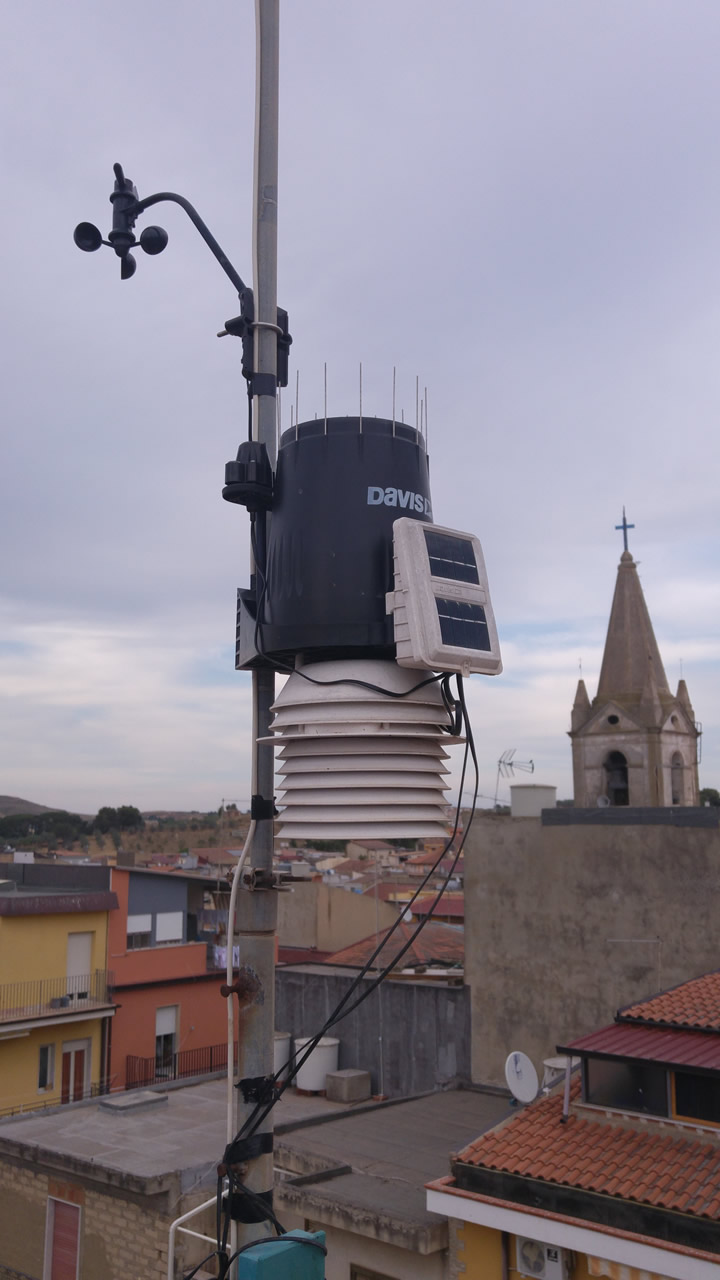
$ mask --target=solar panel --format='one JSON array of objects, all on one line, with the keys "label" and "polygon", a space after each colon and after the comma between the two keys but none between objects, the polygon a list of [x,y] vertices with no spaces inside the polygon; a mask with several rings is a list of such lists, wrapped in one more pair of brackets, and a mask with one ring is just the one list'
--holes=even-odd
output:
[{"label": "solar panel", "polygon": [[458,530],[431,525],[409,517],[401,517],[393,522],[394,589],[386,595],[386,609],[393,614],[397,666],[448,672],[496,674],[503,669],[481,544],[476,537]]},{"label": "solar panel", "polygon": [[481,605],[464,601],[436,598],[442,641],[446,644],[461,648],[486,651],[492,650],[485,610]]},{"label": "solar panel", "polygon": [[431,575],[455,581],[479,584],[479,578],[472,540],[437,532],[426,528],[424,532],[430,566]]}]

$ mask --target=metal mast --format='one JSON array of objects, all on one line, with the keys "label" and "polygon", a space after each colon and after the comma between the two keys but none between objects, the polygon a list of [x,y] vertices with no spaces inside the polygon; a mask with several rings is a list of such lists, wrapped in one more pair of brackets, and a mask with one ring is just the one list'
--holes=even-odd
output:
[{"label": "metal mast", "polygon": [[[250,857],[251,868],[238,895],[237,925],[240,938],[241,978],[247,976],[251,1002],[242,1010],[239,1028],[238,1080],[265,1077],[273,1073],[274,1035],[274,981],[277,904],[273,883],[273,828],[274,754],[272,745],[259,744],[257,738],[267,738],[275,687],[274,671],[264,667],[252,672],[253,737],[252,815],[256,822]],[[256,98],[253,228],[253,280],[255,301],[253,439],[265,445],[273,468],[276,460],[277,278],[278,89],[279,71],[279,0],[256,0]],[[252,1160],[244,1181],[252,1191],[264,1195],[273,1190],[273,1165],[271,1138],[261,1144],[270,1148]],[[237,1128],[253,1108],[237,1093]],[[245,1228],[246,1240],[265,1231],[263,1223]],[[264,1134],[272,1133],[272,1111],[261,1127]]]}]

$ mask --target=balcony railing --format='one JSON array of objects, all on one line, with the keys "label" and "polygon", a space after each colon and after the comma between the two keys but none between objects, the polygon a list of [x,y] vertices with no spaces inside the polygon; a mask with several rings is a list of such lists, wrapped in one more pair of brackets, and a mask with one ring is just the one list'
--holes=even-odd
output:
[{"label": "balcony railing", "polygon": [[113,974],[105,970],[97,970],[90,974],[67,977],[57,977],[16,983],[0,984],[0,1023],[11,1021],[63,1014],[110,1004]]},{"label": "balcony railing", "polygon": [[[165,1062],[160,1062],[154,1057],[145,1058],[133,1055],[126,1056],[126,1081],[125,1086],[127,1090],[194,1076],[204,1075],[226,1070],[227,1066],[228,1047],[226,1043],[177,1052]],[[235,1044],[234,1062],[237,1066],[237,1044]]]},{"label": "balcony railing", "polygon": [[[0,1107],[0,1117],[25,1114],[48,1109],[62,1105],[59,1097],[47,1099],[13,1104],[8,1106]],[[107,1095],[114,1090],[110,1079],[93,1083],[85,1088],[81,1096],[74,1097],[72,1101],[77,1102]],[[2,1266],[0,1262],[0,1277],[2,1277]]]}]

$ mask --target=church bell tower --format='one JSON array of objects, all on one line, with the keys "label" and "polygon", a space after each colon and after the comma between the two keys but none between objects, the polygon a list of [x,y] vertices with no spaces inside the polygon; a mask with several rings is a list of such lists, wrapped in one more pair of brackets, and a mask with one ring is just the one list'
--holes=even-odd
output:
[{"label": "church bell tower", "polygon": [[572,743],[575,807],[616,806],[693,806],[699,804],[697,745],[700,734],[684,679],[680,680],[675,696],[670,691],[635,565],[628,547],[628,524],[623,510],[622,532],[625,547],[620,559],[597,694],[591,702],[583,679],[579,680],[572,712],[570,736]]}]

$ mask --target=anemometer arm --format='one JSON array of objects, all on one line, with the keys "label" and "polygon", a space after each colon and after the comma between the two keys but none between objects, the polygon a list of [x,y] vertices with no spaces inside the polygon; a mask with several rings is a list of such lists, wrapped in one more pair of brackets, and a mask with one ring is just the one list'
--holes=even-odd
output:
[{"label": "anemometer arm", "polygon": [[[137,202],[132,210],[133,219],[150,207],[161,202],[173,202],[179,205],[186,213],[208,246],[228,278],[232,282],[241,298],[248,288],[207,226],[194,207],[184,196],[171,192],[160,192]],[[116,170],[121,167],[117,165]]]},{"label": "anemometer arm", "polygon": [[277,333],[277,377],[254,372],[254,334],[260,323],[255,320],[253,291],[243,280],[195,208],[185,197],[173,192],[160,192],[140,200],[131,179],[126,178],[122,166],[117,162],[113,167],[115,176],[114,188],[109,198],[113,208],[113,225],[106,241],[97,227],[85,221],[75,228],[74,237],[76,245],[85,252],[94,252],[103,245],[113,248],[121,263],[121,280],[129,279],[134,275],[137,263],[131,251],[136,246],[152,256],[162,253],[168,242],[167,232],[159,226],[147,226],[137,239],[133,230],[137,217],[151,207],[162,202],[171,202],[180,206],[191,220],[224,272],[237,291],[241,306],[240,315],[227,321],[218,336],[234,335],[243,339],[242,371],[249,384],[249,395],[275,395],[276,385],[287,386],[289,348],[293,338],[289,334],[287,312],[278,307],[276,325],[266,325]]}]

